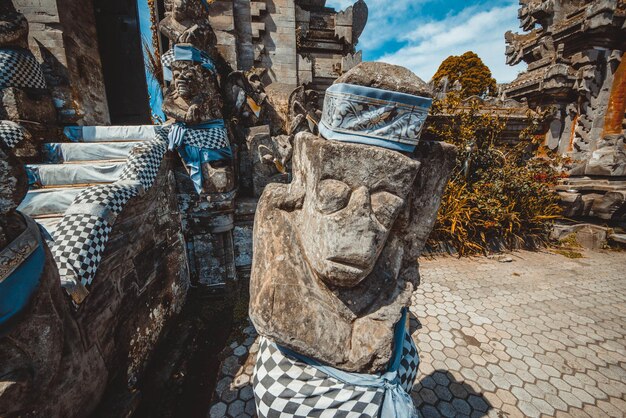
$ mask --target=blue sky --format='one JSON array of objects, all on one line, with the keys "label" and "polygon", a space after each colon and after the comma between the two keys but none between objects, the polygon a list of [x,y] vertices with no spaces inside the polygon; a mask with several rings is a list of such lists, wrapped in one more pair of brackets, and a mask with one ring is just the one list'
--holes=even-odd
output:
[{"label": "blue sky", "polygon": [[[500,83],[512,81],[520,71],[526,69],[523,64],[513,67],[505,65],[505,49],[504,34],[507,30],[520,31],[517,18],[518,0],[366,0],[369,8],[369,21],[357,47],[363,51],[365,61],[379,60],[408,67],[424,80],[429,81],[442,61],[450,55],[459,55],[469,50],[476,52],[489,67],[495,79]],[[327,6],[343,9],[353,4],[354,0],[327,0]]]}]

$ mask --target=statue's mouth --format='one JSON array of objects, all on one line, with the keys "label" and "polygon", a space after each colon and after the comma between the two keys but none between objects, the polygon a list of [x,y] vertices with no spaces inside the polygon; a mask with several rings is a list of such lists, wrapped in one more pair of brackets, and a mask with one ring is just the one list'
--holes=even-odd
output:
[{"label": "statue's mouth", "polygon": [[182,81],[178,81],[177,85],[176,85],[179,96],[183,97],[187,97],[190,93],[190,90],[186,82]]},{"label": "statue's mouth", "polygon": [[354,259],[341,257],[330,257],[326,260],[335,265],[339,265],[345,269],[347,268],[356,272],[360,273],[368,269],[369,266],[365,263],[356,261]]}]

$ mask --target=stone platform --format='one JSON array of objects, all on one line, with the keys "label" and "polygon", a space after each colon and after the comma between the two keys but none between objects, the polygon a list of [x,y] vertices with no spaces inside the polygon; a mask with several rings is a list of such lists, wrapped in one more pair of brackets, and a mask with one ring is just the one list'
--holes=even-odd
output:
[{"label": "stone platform", "polygon": [[[463,259],[448,257],[421,260],[422,283],[412,298],[412,331],[421,355],[420,372],[412,394],[423,417],[491,416],[496,417],[598,417],[603,416],[620,417],[626,414],[626,253],[605,251],[583,252],[583,258],[572,259],[548,252],[529,252],[521,251],[504,257]],[[254,328],[244,328],[237,341],[226,349],[214,401],[208,417],[254,417],[254,402],[250,385],[254,357],[256,349]]]}]

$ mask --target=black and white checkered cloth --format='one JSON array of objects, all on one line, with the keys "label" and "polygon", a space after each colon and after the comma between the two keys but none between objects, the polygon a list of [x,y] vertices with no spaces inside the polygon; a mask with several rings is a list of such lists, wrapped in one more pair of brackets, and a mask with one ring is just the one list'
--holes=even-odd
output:
[{"label": "black and white checkered cloth", "polygon": [[152,185],[159,171],[167,146],[167,144],[159,139],[146,142],[138,145],[131,150],[129,158],[120,176],[120,180],[136,180],[140,182],[145,189],[149,189]]},{"label": "black and white checkered cloth", "polygon": [[[317,369],[285,354],[271,341],[261,335],[254,373],[253,387],[259,418],[279,417],[285,418],[332,417],[357,418],[378,418],[380,409],[384,399],[385,392],[383,388],[361,387],[347,384],[329,376]],[[419,360],[417,350],[410,335],[406,332],[403,347],[403,358],[398,372],[404,390],[410,392],[417,373]]]},{"label": "black and white checkered cloth", "polygon": [[114,183],[89,187],[78,194],[55,229],[51,249],[57,264],[62,283],[66,289],[74,289],[77,283],[87,286],[91,285],[100,263],[115,219],[130,199],[141,194],[152,186],[159,170],[166,148],[166,135],[157,129],[157,138],[137,145],[132,150],[128,161],[119,180]]},{"label": "black and white checkered cloth", "polygon": [[122,182],[109,184],[99,185],[87,188],[78,194],[71,205],[99,205],[107,208],[115,214],[119,214],[130,198],[137,196],[139,193],[139,189],[131,184],[126,184]]},{"label": "black and white checkered cloth", "polygon": [[402,355],[398,371],[398,377],[400,378],[401,386],[407,393],[411,393],[418,372],[419,364],[419,354],[416,346],[410,334],[406,331],[403,347]]},{"label": "black and white checkered cloth", "polygon": [[29,50],[20,48],[2,48],[0,51],[0,88],[14,87],[19,88],[27,88],[46,89],[47,87],[44,75],[40,65],[34,56]]},{"label": "black and white checkered cloth", "polygon": [[169,50],[162,54],[161,58],[161,62],[162,66],[171,69],[172,65],[172,64],[175,60],[174,50],[172,49]]},{"label": "black and white checkered cloth", "polygon": [[177,123],[163,127],[162,133],[168,136],[169,149],[172,150],[182,146],[190,146],[205,149],[219,150],[230,146],[227,129],[224,127],[215,126],[199,128],[186,125],[182,123]]},{"label": "black and white checkered cloth", "polygon": [[14,148],[20,141],[24,139],[27,135],[25,131],[21,126],[14,122],[10,121],[6,121],[2,120],[4,121],[0,121],[0,140],[10,149]]},{"label": "black and white checkered cloth", "polygon": [[188,145],[206,149],[221,149],[230,146],[230,145],[226,128],[195,129],[188,128],[187,129],[183,140],[185,145]]},{"label": "black and white checkered cloth", "polygon": [[52,250],[59,272],[62,284],[66,282],[72,284],[80,282],[85,286],[91,283],[104,253],[106,243],[112,228],[107,222],[96,215],[86,214],[72,214],[64,216],[57,226],[54,232],[54,244]]}]

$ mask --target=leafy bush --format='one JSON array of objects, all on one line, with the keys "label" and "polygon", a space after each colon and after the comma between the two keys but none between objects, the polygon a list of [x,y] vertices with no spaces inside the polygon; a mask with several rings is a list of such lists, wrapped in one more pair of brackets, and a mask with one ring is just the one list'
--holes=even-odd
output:
[{"label": "leafy bush", "polygon": [[429,240],[429,245],[436,248],[441,242],[451,246],[461,255],[469,255],[486,252],[499,247],[537,246],[546,242],[553,220],[559,217],[558,196],[549,188],[562,176],[551,164],[551,160],[534,156],[539,152],[546,153],[539,145],[541,139],[534,135],[541,120],[537,117],[528,116],[528,126],[520,136],[520,142],[513,146],[502,145],[497,142],[505,126],[507,114],[499,115],[483,110],[479,100],[472,99],[464,103],[458,94],[449,94],[446,98],[433,104],[431,121],[427,133],[436,139],[455,144],[459,150],[456,165],[444,196],[435,226]]},{"label": "leafy bush", "polygon": [[448,77],[449,86],[449,90],[457,80],[459,81],[462,89],[460,93],[463,97],[467,97],[489,93],[494,96],[496,92],[496,83],[489,68],[483,62],[477,54],[469,50],[460,56],[450,56],[443,61],[433,77],[433,82],[438,83],[444,77]]}]

